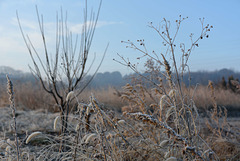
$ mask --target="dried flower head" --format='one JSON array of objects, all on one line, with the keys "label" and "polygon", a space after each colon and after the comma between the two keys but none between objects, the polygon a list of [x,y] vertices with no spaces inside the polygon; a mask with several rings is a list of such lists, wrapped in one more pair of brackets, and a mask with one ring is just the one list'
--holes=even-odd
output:
[{"label": "dried flower head", "polygon": [[171,76],[171,70],[170,72],[171,68],[168,62],[165,58],[163,54],[162,55],[164,61],[165,69],[169,77]]},{"label": "dried flower head", "polygon": [[30,135],[29,135],[26,141],[26,145],[27,144],[35,137],[43,133],[41,132],[34,132]]},{"label": "dried flower head", "polygon": [[74,91],[72,91],[68,93],[66,99],[67,102],[71,100],[73,97],[74,99]]},{"label": "dried flower head", "polygon": [[12,81],[9,79],[8,75],[6,75],[7,81],[7,92],[9,95],[9,99],[11,103],[12,105],[14,101],[13,93],[14,94]]},{"label": "dried flower head", "polygon": [[60,117],[58,115],[54,120],[53,128],[55,132],[57,128],[57,124]]}]

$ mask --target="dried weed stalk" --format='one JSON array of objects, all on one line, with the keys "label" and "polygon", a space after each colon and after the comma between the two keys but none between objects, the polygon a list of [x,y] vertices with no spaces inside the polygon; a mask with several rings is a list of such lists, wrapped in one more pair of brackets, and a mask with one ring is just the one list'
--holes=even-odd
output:
[{"label": "dried weed stalk", "polygon": [[[176,136],[181,136],[183,147],[182,157],[187,159],[198,159],[203,160],[207,157],[202,152],[207,150],[211,151],[199,135],[200,129],[197,125],[200,120],[197,109],[193,100],[193,96],[188,90],[184,90],[186,86],[183,82],[183,78],[186,73],[191,73],[188,64],[189,57],[195,47],[199,47],[199,40],[209,37],[208,33],[213,27],[208,24],[205,26],[204,19],[200,19],[202,28],[199,36],[194,36],[191,32],[190,37],[190,45],[187,46],[185,43],[180,43],[177,41],[177,37],[181,24],[186,19],[179,15],[179,19],[175,21],[176,30],[174,31],[172,23],[164,18],[159,26],[154,26],[153,23],[148,24],[150,28],[154,29],[163,41],[162,51],[159,55],[156,51],[149,52],[145,40],[137,40],[137,45],[130,40],[121,42],[126,43],[128,48],[133,48],[141,54],[137,59],[142,59],[146,58],[146,73],[142,74],[138,71],[137,66],[127,59],[119,55],[121,60],[116,61],[133,70],[140,78],[137,85],[141,87],[144,91],[135,88],[134,84],[127,84],[123,89],[123,93],[122,98],[130,102],[129,106],[133,109],[129,112],[134,112],[141,111],[141,113],[130,114],[128,115],[133,115],[144,122],[147,122],[154,125],[155,127],[167,129],[167,133],[173,135],[176,139]],[[152,103],[148,103],[143,99],[145,95],[151,96]],[[177,59],[179,56],[181,60],[179,65]],[[178,53],[180,50],[180,56]],[[214,157],[217,158],[216,154]]]},{"label": "dried weed stalk", "polygon": [[16,111],[15,107],[14,98],[14,93],[13,86],[12,82],[8,76],[9,75],[6,75],[7,81],[7,92],[9,95],[10,107],[12,111],[12,116],[14,123],[13,122],[13,127],[15,139],[16,149],[17,157],[17,161],[21,160],[20,159],[20,151],[18,138],[17,129],[17,124],[15,111]]}]

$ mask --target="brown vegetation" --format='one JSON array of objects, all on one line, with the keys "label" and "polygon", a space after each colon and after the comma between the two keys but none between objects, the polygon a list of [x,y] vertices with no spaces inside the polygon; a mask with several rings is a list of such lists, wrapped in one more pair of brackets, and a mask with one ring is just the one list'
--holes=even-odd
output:
[{"label": "brown vegetation", "polygon": [[[199,46],[199,41],[208,37],[208,33],[213,27],[204,23],[204,19],[200,19],[202,29],[198,37],[190,36],[191,43],[188,47],[183,43],[176,45],[176,37],[182,23],[186,18],[180,17],[174,22],[176,25],[176,31],[172,31],[170,22],[165,19],[161,22],[160,26],[154,26],[151,22],[149,25],[163,39],[163,47],[168,48],[162,53],[158,54],[154,52],[149,53],[144,40],[137,40],[138,45],[130,41],[125,42],[127,46],[136,50],[142,54],[138,59],[148,57],[145,67],[150,76],[145,76],[138,72],[136,66],[122,56],[118,62],[130,68],[140,76],[133,78],[131,84],[126,84],[121,91],[114,90],[110,88],[106,90],[79,92],[77,86],[72,86],[71,71],[67,76],[69,85],[67,89],[59,90],[58,83],[63,83],[62,79],[58,82],[52,74],[51,65],[47,62],[47,73],[48,81],[44,83],[37,67],[35,63],[36,74],[44,90],[53,97],[49,98],[42,102],[47,102],[48,109],[54,109],[54,100],[59,111],[58,114],[52,123],[53,125],[52,131],[40,130],[23,133],[17,127],[18,122],[14,97],[15,97],[19,105],[30,106],[30,108],[39,108],[41,101],[45,99],[45,95],[43,91],[35,88],[29,88],[29,84],[23,84],[19,87],[15,88],[16,93],[14,93],[13,86],[8,77],[8,91],[10,99],[10,108],[12,112],[12,120],[14,126],[8,130],[15,136],[14,139],[10,136],[6,136],[5,128],[3,127],[0,144],[1,151],[0,160],[114,160],[202,160],[239,160],[240,144],[239,129],[235,128],[228,122],[227,109],[218,105],[218,101],[220,102],[226,98],[232,97],[237,99],[238,95],[222,90],[216,91],[213,83],[210,80],[208,87],[187,87],[183,82],[183,76],[188,70],[188,64],[189,57],[194,48]],[[182,60],[179,68],[176,59],[176,49],[179,45],[181,50],[180,56]],[[110,109],[123,107],[125,105],[122,109],[126,110],[122,115]],[[66,60],[66,73],[74,65]],[[199,112],[200,106],[206,115],[202,117]],[[225,104],[234,104],[230,101],[224,101]],[[58,66],[55,65],[53,72],[57,71]],[[119,96],[125,103],[120,101]],[[105,108],[107,103],[109,108]],[[237,86],[236,82],[232,82]],[[91,92],[95,94],[88,94]]]},{"label": "brown vegetation", "polygon": [[[57,112],[58,108],[55,105],[54,100],[51,99],[40,86],[39,84],[25,83],[17,83],[15,86],[15,102],[19,110],[20,109],[32,109],[30,110],[43,109],[52,112]],[[78,100],[83,103],[88,102],[89,97],[91,93],[99,100],[100,100],[103,105],[109,109],[116,111],[121,112],[121,109],[127,108],[128,103],[120,98],[120,94],[124,94],[123,90],[118,90],[112,87],[107,88],[97,89],[88,89],[84,90],[82,94],[79,95]],[[221,88],[216,88],[215,93],[216,101],[218,105],[226,107],[229,111],[229,115],[232,116],[231,111],[240,111],[240,103],[239,94],[234,93],[230,90],[225,90]],[[212,107],[212,105],[208,87],[206,86],[198,86],[195,88],[186,88],[185,90],[190,92],[193,97],[193,99],[197,108],[202,111]],[[0,85],[0,91],[1,95],[0,104],[1,107],[7,106],[9,104],[8,100],[8,96],[5,90],[5,85]],[[146,100],[149,106],[151,104],[151,99],[147,96]]]}]

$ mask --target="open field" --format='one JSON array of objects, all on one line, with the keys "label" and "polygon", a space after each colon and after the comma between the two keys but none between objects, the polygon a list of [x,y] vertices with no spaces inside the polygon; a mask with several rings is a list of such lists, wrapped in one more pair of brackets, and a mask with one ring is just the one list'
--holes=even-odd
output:
[{"label": "open field", "polygon": [[[58,140],[58,134],[60,131],[58,124],[57,130],[54,130],[54,120],[60,113],[53,113],[44,111],[40,109],[35,111],[29,110],[22,111],[21,109],[16,111],[17,126],[19,139],[21,142],[21,149],[29,155],[29,159],[26,155],[26,160],[28,159],[32,160],[36,157],[41,155],[38,151],[42,151],[43,155],[40,160],[48,160],[49,157],[53,158],[57,158],[57,154],[51,155],[47,153],[44,149],[52,151],[52,147],[47,147],[46,145],[52,144],[51,141],[55,139]],[[117,153],[115,157],[120,160],[124,158],[126,159],[132,155],[136,156],[140,160],[144,160],[144,157],[148,160],[152,160],[154,158],[160,160],[164,160],[168,151],[168,147],[173,145],[170,144],[165,147],[154,147],[155,146],[161,146],[162,142],[170,139],[167,137],[160,137],[160,131],[156,129],[153,131],[144,131],[150,128],[151,129],[148,125],[138,122],[138,126],[134,125],[132,121],[119,114],[115,117],[119,120],[125,120],[128,127],[121,127],[121,132],[131,144],[137,144],[133,147],[136,148],[140,145],[148,149],[144,154],[144,156],[139,156],[138,154],[131,154],[127,157]],[[219,157],[221,161],[222,160],[233,158],[232,160],[237,160],[240,156],[233,157],[239,154],[240,150],[240,146],[239,144],[240,140],[239,136],[240,132],[240,117],[235,117],[233,118],[228,118],[228,122],[231,128],[230,131],[234,131],[238,136],[236,141],[231,140],[222,138],[217,138],[212,146]],[[1,151],[0,156],[4,156],[6,153],[6,148],[8,144],[14,145],[14,141],[13,130],[11,126],[12,122],[11,114],[11,110],[7,107],[2,107],[0,110],[0,120],[1,124],[0,133],[0,137],[1,143],[0,147]],[[94,160],[96,159],[94,154],[101,151],[96,145],[90,144],[85,147],[89,154],[84,157],[91,158]],[[69,120],[72,133],[71,136],[75,135],[74,129],[76,128],[78,121],[78,115],[71,115]],[[43,132],[42,136],[37,137],[28,144],[25,143],[27,136],[36,131]],[[204,131],[203,136],[211,138],[207,133],[208,130],[204,122],[204,118],[200,119],[202,129],[200,130]],[[110,142],[110,137],[115,137],[113,136],[117,134],[113,130],[105,132],[106,137]],[[151,143],[153,147],[149,146],[151,147],[146,146],[144,142]],[[152,155],[155,153],[161,153],[154,157],[146,156],[148,155]],[[128,134],[127,130],[131,129],[132,134]],[[178,156],[179,154],[172,152],[172,155]],[[106,160],[115,160],[110,157]],[[136,153],[141,150],[142,149],[137,149]],[[124,153],[128,154],[125,148]],[[68,157],[66,157],[67,160],[72,160]],[[99,160],[104,160],[103,158],[99,158]],[[89,131],[89,133],[93,133],[93,131]],[[154,134],[154,137],[149,137]],[[144,141],[142,137],[146,138]],[[144,135],[141,137],[138,135]],[[116,146],[121,146],[119,145],[113,145]],[[91,150],[89,149],[94,148]]]},{"label": "open field", "polygon": [[[26,160],[72,160],[74,153],[74,149],[77,149],[76,153],[78,160],[90,159],[93,160],[134,160],[135,157],[138,160],[164,160],[178,158],[178,160],[183,160],[181,151],[187,148],[181,143],[181,139],[177,142],[175,134],[171,132],[171,122],[163,125],[156,120],[148,120],[151,115],[141,115],[136,112],[133,120],[130,113],[121,113],[121,107],[129,105],[118,96],[124,91],[112,88],[97,90],[87,90],[80,95],[78,99],[83,103],[89,103],[89,96],[93,93],[97,100],[102,100],[97,104],[91,107],[90,103],[87,107],[92,109],[87,120],[86,113],[82,115],[73,110],[69,116],[68,136],[60,136],[60,121],[54,129],[54,120],[61,115],[50,102],[52,102],[43,91],[29,88],[30,84],[23,84],[15,91],[17,108],[16,109],[17,133],[19,140],[22,154]],[[227,117],[227,124],[224,124],[224,116],[218,119],[219,124],[213,124],[211,131],[206,123],[210,118],[204,117],[204,113],[211,105],[211,101],[208,88],[203,86],[189,93],[195,92],[195,97],[196,106],[201,105],[202,114],[195,120],[199,129],[199,137],[205,140],[207,144],[200,140],[194,143],[196,147],[193,152],[188,154],[188,157],[193,158],[201,151],[206,155],[214,155],[215,160],[238,160],[240,149],[240,123],[239,125],[240,118],[238,113],[239,95],[233,93],[229,91],[221,90],[216,92],[216,101],[225,106],[234,107],[235,113],[234,117]],[[0,113],[0,123],[1,151],[0,156],[7,156],[13,159],[16,153],[14,149],[15,145],[14,138],[14,130],[12,126],[13,122],[11,110],[9,107],[3,107],[9,105],[7,95],[4,96],[4,89],[2,95]],[[28,136],[34,132],[40,132],[42,133],[27,144],[26,141]],[[61,153],[57,153],[61,140],[65,140],[66,151]],[[83,147],[75,147],[76,135],[81,135],[79,144]],[[92,135],[94,138],[91,143],[87,143],[86,137]],[[210,151],[202,151],[205,146],[210,147]],[[80,134],[75,130],[81,125]],[[43,104],[40,102],[48,102],[48,104]],[[97,103],[94,99],[92,103]],[[78,117],[83,117],[81,121]],[[147,102],[151,103],[149,98]],[[8,146],[11,145],[10,151]],[[99,109],[95,107],[99,105]],[[166,132],[170,134],[166,136]]]},{"label": "open field", "polygon": [[[35,110],[42,109],[53,112],[58,110],[54,105],[54,101],[44,90],[40,88],[40,84],[23,83],[16,83],[15,94],[15,102],[19,109],[31,109]],[[88,89],[84,90],[82,94],[78,98],[79,101],[84,103],[88,102],[90,94],[93,93],[97,100],[101,100],[101,103],[107,108],[116,111],[121,112],[121,107],[128,105],[127,101],[124,101],[120,96],[123,89],[116,89],[112,87],[107,88],[97,89]],[[215,92],[216,101],[219,106],[225,106],[228,110],[228,116],[233,117],[240,117],[240,94],[235,93],[230,90],[226,90],[219,88]],[[196,106],[200,111],[205,110],[211,107],[212,105],[209,89],[207,86],[198,86],[197,88],[185,89],[186,91],[190,91],[190,93],[193,97]],[[3,107],[9,104],[8,94],[6,93],[5,84],[0,85],[0,93],[1,97],[0,102],[0,106]],[[148,97],[147,100],[149,106],[151,104],[151,100]]]}]

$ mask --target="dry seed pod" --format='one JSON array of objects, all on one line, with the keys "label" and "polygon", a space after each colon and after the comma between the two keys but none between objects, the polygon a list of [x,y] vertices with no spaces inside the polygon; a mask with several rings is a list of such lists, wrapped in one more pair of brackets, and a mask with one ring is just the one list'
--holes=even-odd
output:
[{"label": "dry seed pod", "polygon": [[60,117],[58,116],[54,119],[54,123],[53,128],[55,132],[57,128],[57,124]]},{"label": "dry seed pod", "polygon": [[68,93],[66,99],[67,102],[71,100],[73,97],[74,99],[74,91],[72,91]]},{"label": "dry seed pod", "polygon": [[26,141],[26,145],[27,144],[35,137],[43,133],[39,132],[35,132],[30,135],[28,137]]}]

